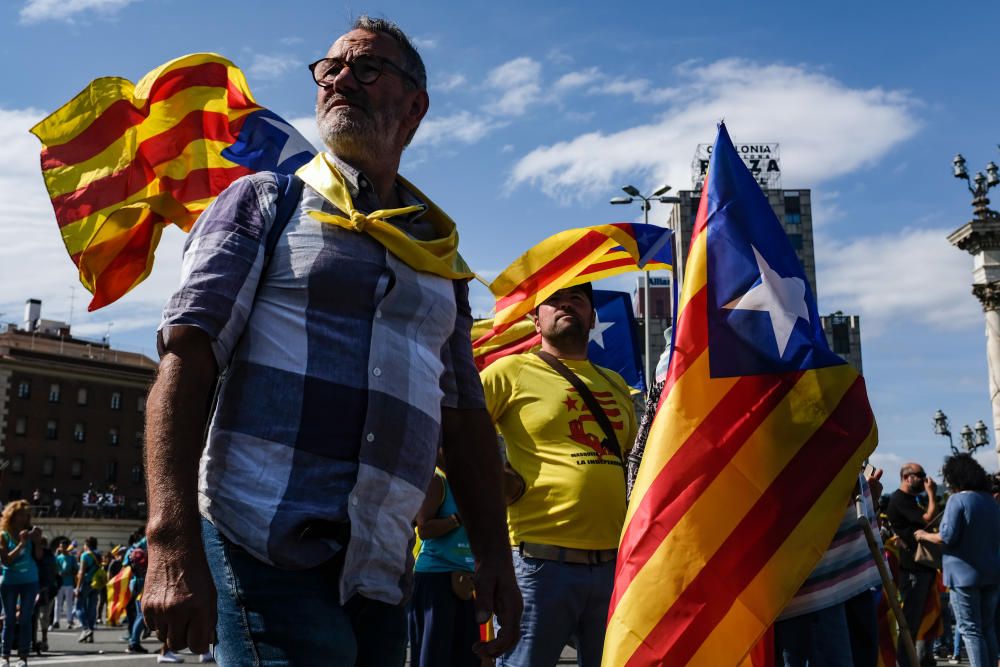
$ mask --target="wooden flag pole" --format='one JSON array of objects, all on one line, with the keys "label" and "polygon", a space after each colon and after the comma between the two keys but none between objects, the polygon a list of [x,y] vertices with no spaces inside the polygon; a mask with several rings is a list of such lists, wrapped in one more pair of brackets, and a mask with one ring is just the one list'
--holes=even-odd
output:
[{"label": "wooden flag pole", "polygon": [[919,663],[914,642],[900,604],[897,590],[877,542],[871,525],[867,517],[861,514],[856,521],[863,528],[869,548],[876,563],[890,605],[897,620],[900,634],[903,639],[904,646],[908,654],[911,666],[918,667]]}]

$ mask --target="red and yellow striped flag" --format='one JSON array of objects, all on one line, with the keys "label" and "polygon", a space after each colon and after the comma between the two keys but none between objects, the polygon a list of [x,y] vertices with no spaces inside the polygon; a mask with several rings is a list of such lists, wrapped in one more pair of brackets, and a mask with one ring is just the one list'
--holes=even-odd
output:
[{"label": "red and yellow striped flag", "polygon": [[129,584],[132,574],[132,567],[126,564],[108,583],[106,588],[107,602],[107,615],[109,624],[114,625],[118,623],[126,612],[128,603],[131,599]]},{"label": "red and yellow striped flag", "polygon": [[567,230],[556,234],[538,243],[507,267],[488,287],[497,300],[494,328],[497,334],[515,325],[553,293],[560,289],[632,271],[670,269],[672,264],[671,233],[668,229],[649,224],[615,223]]},{"label": "red and yellow striped flag", "polygon": [[169,62],[147,74],[135,85],[123,78],[107,77],[94,80],[77,96],[30,130],[42,141],[41,168],[65,247],[79,270],[81,283],[94,295],[89,307],[91,311],[118,299],[148,276],[163,225],[175,224],[187,232],[203,210],[233,179],[265,168],[290,173],[309,159],[315,151],[295,129],[254,101],[242,72],[231,62],[216,54],[192,54]]},{"label": "red and yellow striped flag", "polygon": [[511,354],[518,354],[530,352],[540,348],[541,342],[541,335],[536,330],[533,322],[529,319],[525,318],[498,334],[494,329],[494,319],[485,319],[475,321],[472,328],[473,354],[477,368],[481,371],[498,359]]},{"label": "red and yellow striped flag", "polygon": [[720,127],[694,228],[679,309],[674,351],[632,495],[621,540],[604,652],[606,667],[652,665],[730,667],[741,663],[799,588],[827,548],[842,517],[863,461],[874,448],[877,433],[863,382],[857,372],[829,350],[809,286],[788,239],[757,184],[736,153],[724,126]]}]

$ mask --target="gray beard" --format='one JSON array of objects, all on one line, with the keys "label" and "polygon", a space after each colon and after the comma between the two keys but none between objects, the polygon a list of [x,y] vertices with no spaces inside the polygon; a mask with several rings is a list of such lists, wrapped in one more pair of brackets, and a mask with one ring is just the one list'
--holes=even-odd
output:
[{"label": "gray beard", "polygon": [[350,163],[370,164],[386,154],[391,147],[389,128],[392,124],[391,116],[385,113],[377,114],[373,117],[362,117],[352,116],[333,109],[324,114],[317,108],[316,116],[320,137],[332,153]]}]

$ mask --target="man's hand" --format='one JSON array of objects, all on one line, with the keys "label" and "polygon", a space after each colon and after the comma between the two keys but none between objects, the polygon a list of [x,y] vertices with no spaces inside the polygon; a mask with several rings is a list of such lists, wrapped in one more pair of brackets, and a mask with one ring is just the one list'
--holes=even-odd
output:
[{"label": "man's hand", "polygon": [[169,650],[178,651],[189,646],[193,653],[206,653],[214,637],[217,617],[216,592],[202,546],[197,540],[185,548],[159,547],[151,538],[149,545],[149,560],[142,602],[142,610],[145,622],[167,646]]},{"label": "man's hand", "polygon": [[883,469],[875,469],[871,475],[866,475],[866,481],[872,494],[873,503],[877,506],[878,502],[883,490],[883,487],[880,480],[883,475]]},{"label": "man's hand", "polygon": [[509,550],[505,559],[502,555],[493,556],[490,560],[478,563],[475,578],[476,595],[475,600],[477,622],[481,624],[487,622],[495,613],[497,617],[500,629],[495,639],[488,642],[478,642],[472,649],[481,658],[496,658],[510,651],[517,644],[520,634],[520,621],[523,609],[522,597],[515,578]]},{"label": "man's hand", "polygon": [[934,480],[930,476],[926,476],[924,480],[924,488],[929,497],[934,497],[936,490],[937,486]]}]

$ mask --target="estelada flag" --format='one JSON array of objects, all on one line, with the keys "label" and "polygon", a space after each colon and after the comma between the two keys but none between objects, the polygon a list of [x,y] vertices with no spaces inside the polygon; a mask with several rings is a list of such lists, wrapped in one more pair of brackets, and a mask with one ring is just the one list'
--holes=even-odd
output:
[{"label": "estelada flag", "polygon": [[549,237],[534,246],[513,262],[488,287],[496,299],[496,315],[492,332],[497,335],[519,322],[549,296],[560,289],[632,271],[670,269],[672,264],[671,230],[650,224],[615,223],[566,230]]},{"label": "estelada flag", "polygon": [[188,232],[200,213],[235,178],[264,169],[290,173],[309,160],[316,151],[292,126],[254,101],[242,72],[228,60],[216,54],[202,53],[178,57],[147,74],[136,85],[120,77],[97,78],[70,101],[30,130],[42,141],[41,168],[65,247],[79,270],[81,283],[94,295],[88,309],[95,310],[120,298],[148,276],[163,226],[171,223]]},{"label": "estelada flag", "polygon": [[802,584],[829,545],[848,502],[863,460],[873,451],[878,436],[862,378],[827,346],[813,296],[795,253],[760,188],[735,151],[724,125],[720,125],[695,223],[680,301],[674,352],[631,499],[621,540],[604,653],[604,665],[693,665],[723,667],[739,665]]}]

